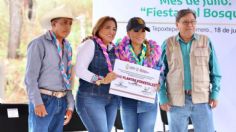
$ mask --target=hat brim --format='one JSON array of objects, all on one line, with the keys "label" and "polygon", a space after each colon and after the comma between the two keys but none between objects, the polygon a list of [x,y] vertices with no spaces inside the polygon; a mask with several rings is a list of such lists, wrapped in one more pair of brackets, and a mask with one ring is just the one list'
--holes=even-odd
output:
[{"label": "hat brim", "polygon": [[51,22],[53,19],[60,18],[68,18],[73,20],[76,18],[67,17],[63,17],[59,16],[61,17],[56,17],[46,18],[42,20],[41,21],[41,26],[46,29],[51,29],[52,27],[51,26]]},{"label": "hat brim", "polygon": [[150,32],[150,28],[148,27],[144,27],[144,29],[149,32]]},{"label": "hat brim", "polygon": [[51,20],[55,19],[56,18],[69,18],[73,20],[75,19],[75,18],[70,9],[69,9],[64,6],[60,6],[62,7],[59,7],[51,11],[50,11],[41,18],[41,24],[43,28],[47,29],[51,29]]},{"label": "hat brim", "polygon": [[[145,26],[141,26],[133,28],[135,31],[140,31],[138,30],[143,29],[149,32],[150,32],[150,28]],[[131,29],[130,28],[130,30],[131,30]]]}]

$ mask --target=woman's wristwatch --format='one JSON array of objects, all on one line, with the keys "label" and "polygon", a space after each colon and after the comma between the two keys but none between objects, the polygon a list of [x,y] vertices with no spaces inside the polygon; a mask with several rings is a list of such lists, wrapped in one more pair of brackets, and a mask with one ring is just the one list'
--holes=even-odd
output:
[{"label": "woman's wristwatch", "polygon": [[99,84],[100,86],[104,77],[98,75],[94,75],[91,80],[91,82],[92,82],[97,85],[99,86]]}]

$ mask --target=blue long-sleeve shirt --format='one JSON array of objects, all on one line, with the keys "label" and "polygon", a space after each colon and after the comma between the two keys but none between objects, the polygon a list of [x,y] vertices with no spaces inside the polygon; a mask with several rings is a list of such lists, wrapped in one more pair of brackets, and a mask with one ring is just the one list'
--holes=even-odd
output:
[{"label": "blue long-sleeve shirt", "polygon": [[[35,106],[43,103],[39,89],[40,88],[45,88],[49,90],[56,91],[63,91],[67,89],[64,86],[64,82],[60,69],[59,70],[60,57],[59,57],[56,45],[52,43],[52,38],[49,32],[48,32],[41,36],[40,36],[32,41],[29,45],[27,51],[27,62],[25,78],[25,82],[29,100]],[[68,109],[73,110],[74,108],[74,99],[71,90],[67,92],[67,95]],[[64,49],[64,53],[62,58],[63,64],[67,64],[67,54],[68,54],[66,49]],[[67,66],[68,65],[65,65],[65,70]]]},{"label": "blue long-sleeve shirt", "polygon": [[[210,48],[209,68],[210,72],[210,82],[212,85],[210,96],[210,98],[216,100],[218,97],[220,89],[220,83],[221,77],[219,67],[217,60],[216,54],[212,44],[210,40],[208,38],[208,45]],[[190,61],[190,50],[192,45],[192,41],[195,39],[198,39],[198,35],[196,34],[194,34],[191,40],[187,43],[185,43],[178,34],[177,38],[176,38],[180,45],[183,58],[184,74],[184,84],[183,88],[186,90],[191,90],[192,88],[191,72]],[[169,70],[168,67],[166,52],[166,47],[167,43],[165,40],[162,46],[162,56],[161,58],[163,62],[164,68],[164,69],[162,72],[160,77],[162,82],[161,85],[159,93],[159,98],[160,104],[164,104],[168,102],[169,102],[166,91],[167,91],[166,84],[166,76]]]}]

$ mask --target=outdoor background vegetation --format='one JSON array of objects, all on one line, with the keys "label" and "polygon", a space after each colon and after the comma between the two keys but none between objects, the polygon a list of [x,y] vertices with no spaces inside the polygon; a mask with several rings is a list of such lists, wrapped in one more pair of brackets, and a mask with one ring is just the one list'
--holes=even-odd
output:
[{"label": "outdoor background vegetation", "polygon": [[[75,63],[76,55],[76,49],[81,40],[86,36],[90,34],[92,27],[92,0],[0,0],[0,34],[0,79],[0,97],[3,102],[10,103],[26,103],[28,102],[25,85],[24,84],[24,79],[26,63],[26,59],[27,47],[30,41],[34,38],[40,35],[46,31],[42,28],[40,24],[40,18],[48,11],[56,7],[63,5],[70,7],[74,14],[79,19],[74,21],[71,33],[68,38],[72,45],[73,51],[73,63]],[[77,84],[76,82],[73,89],[75,93],[77,89]],[[77,80],[74,81],[77,82]]]}]

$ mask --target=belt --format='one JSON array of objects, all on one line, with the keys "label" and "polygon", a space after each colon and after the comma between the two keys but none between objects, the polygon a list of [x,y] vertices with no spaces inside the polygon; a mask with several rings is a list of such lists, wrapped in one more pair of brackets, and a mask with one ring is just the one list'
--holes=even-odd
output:
[{"label": "belt", "polygon": [[192,92],[192,90],[185,90],[185,92],[184,90],[185,94],[191,96]]},{"label": "belt", "polygon": [[45,89],[40,89],[40,93],[47,95],[52,96],[59,98],[60,98],[64,97],[67,93],[67,91],[53,91]]}]

